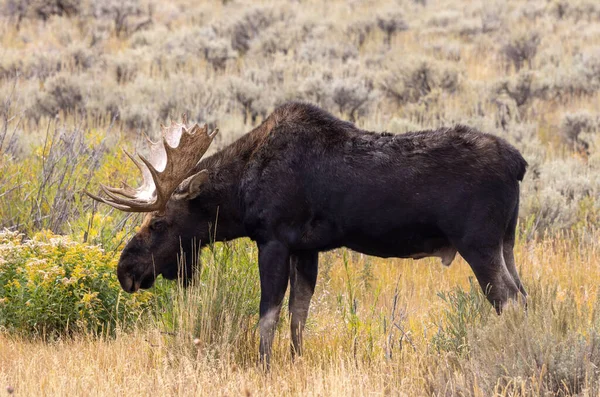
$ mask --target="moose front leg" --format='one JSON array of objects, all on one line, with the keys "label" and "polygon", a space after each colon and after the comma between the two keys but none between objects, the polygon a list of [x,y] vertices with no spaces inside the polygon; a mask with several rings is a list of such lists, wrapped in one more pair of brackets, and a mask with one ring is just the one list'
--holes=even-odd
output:
[{"label": "moose front leg", "polygon": [[290,285],[291,289],[290,294],[289,307],[292,345],[291,348],[292,358],[296,355],[302,355],[303,330],[307,319],[310,302],[313,295],[317,279],[318,265],[318,252],[305,252],[297,254],[290,255]]},{"label": "moose front leg", "polygon": [[289,250],[285,245],[277,241],[269,241],[271,242],[259,245],[259,267],[261,291],[260,312],[259,328],[260,336],[260,359],[262,364],[269,368],[272,345],[276,327],[279,317],[282,303],[287,287],[289,279]]}]

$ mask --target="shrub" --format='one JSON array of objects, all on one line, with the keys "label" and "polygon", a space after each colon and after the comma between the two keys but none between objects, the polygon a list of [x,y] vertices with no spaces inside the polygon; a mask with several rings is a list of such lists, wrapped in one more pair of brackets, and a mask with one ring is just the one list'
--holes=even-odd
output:
[{"label": "shrub", "polygon": [[481,32],[485,34],[491,32],[495,32],[499,30],[503,27],[505,18],[506,8],[502,2],[489,2],[485,3],[482,3],[482,8],[480,17],[481,21]]},{"label": "shrub", "polygon": [[112,121],[120,117],[122,112],[122,108],[125,107],[123,95],[116,82],[110,81],[92,81],[86,86],[85,93],[85,113],[89,119],[96,120],[105,120],[104,118],[108,116],[109,120]]},{"label": "shrub", "polygon": [[561,0],[557,0],[552,3],[552,10],[555,16],[559,19],[571,19],[576,22],[583,21],[597,21],[600,17],[600,6],[593,0],[577,0],[573,1]]},{"label": "shrub", "polygon": [[246,124],[249,116],[252,124],[254,124],[259,116],[264,120],[269,112],[277,101],[276,93],[272,92],[268,92],[263,88],[270,86],[274,83],[275,75],[263,70],[252,70],[250,69],[245,71],[241,77],[233,76],[228,80],[228,90],[231,100],[237,108],[241,108],[241,112],[244,118],[244,124]]},{"label": "shrub", "polygon": [[97,62],[97,57],[95,53],[91,50],[85,46],[80,43],[69,46],[68,51],[71,58],[73,62],[75,67],[83,70],[90,69]]},{"label": "shrub", "polygon": [[597,227],[600,220],[596,215],[600,209],[600,172],[578,159],[569,159],[567,160],[552,160],[542,163],[539,167],[539,175],[532,175],[526,176],[527,187],[523,191],[523,199],[521,215],[524,217],[531,216],[534,220],[533,228],[539,232],[566,229],[577,226],[587,229]]},{"label": "shrub", "polygon": [[[278,53],[287,54],[291,53],[301,60],[319,59],[323,53],[320,49],[330,27],[315,25],[312,21],[299,20],[292,22],[289,20],[285,19],[274,23],[254,39],[255,43],[250,50],[249,58],[272,56]],[[305,45],[307,49],[302,49]],[[328,48],[333,46],[325,46]],[[329,60],[328,56],[325,60]]]},{"label": "shrub", "polygon": [[371,83],[362,79],[349,78],[343,79],[335,80],[332,87],[331,100],[337,105],[338,111],[342,114],[347,114],[352,122],[355,122],[357,118],[368,104],[373,87]]},{"label": "shrub", "polygon": [[19,75],[23,75],[24,63],[22,59],[21,59],[18,51],[6,49],[3,56],[0,60],[0,81],[7,81],[14,78]]},{"label": "shrub", "polygon": [[46,20],[55,15],[60,16],[71,16],[78,15],[81,11],[81,5],[80,1],[74,0],[9,0],[4,4],[4,8],[3,12],[7,15],[17,19],[17,27],[19,27],[21,20],[28,16]]},{"label": "shrub", "polygon": [[493,85],[493,96],[497,97],[504,94],[512,99],[519,108],[529,104],[534,98],[543,98],[548,90],[548,88],[542,80],[541,82],[536,73],[529,71],[522,71],[510,78],[503,79]]},{"label": "shrub", "polygon": [[405,20],[402,14],[397,12],[387,12],[382,14],[377,17],[377,26],[385,35],[384,41],[388,46],[391,45],[391,40],[394,35],[398,32],[404,31],[408,29],[408,25]]},{"label": "shrub", "polygon": [[97,0],[92,3],[92,13],[95,18],[100,19],[106,19],[113,22],[115,33],[117,37],[128,36],[148,26],[152,23],[153,12],[152,7],[149,6],[145,14],[139,0]]},{"label": "shrub", "polygon": [[508,42],[502,47],[502,53],[507,62],[512,63],[518,72],[526,63],[531,70],[533,59],[537,52],[538,47],[540,43],[540,35],[536,32],[530,31],[518,34],[510,38]]},{"label": "shrub", "polygon": [[110,63],[114,71],[115,78],[118,84],[125,84],[133,81],[137,75],[139,70],[139,63],[135,59],[137,54],[133,53],[120,54],[110,59]]},{"label": "shrub", "polygon": [[190,62],[197,63],[198,56],[207,61],[212,66],[214,70],[221,70],[225,67],[227,60],[237,57],[237,52],[232,49],[230,43],[226,39],[219,37],[214,27],[210,26],[206,26],[201,28],[197,27],[186,29],[181,29],[169,35],[169,39],[163,44],[163,52],[169,54],[169,58],[175,60],[180,66]]},{"label": "shrub", "polygon": [[63,73],[48,79],[43,89],[39,94],[32,109],[30,109],[30,115],[38,120],[41,115],[52,116],[58,115],[61,111],[69,113],[78,110],[82,110],[84,104],[83,95],[80,82],[78,78],[72,78],[69,74]]},{"label": "shrub", "polygon": [[250,80],[242,79],[236,77],[232,77],[229,82],[229,86],[233,101],[237,103],[241,108],[241,110],[244,120],[244,124],[248,122],[248,117],[250,117],[251,123],[254,124],[259,116],[265,118],[268,111],[268,105],[265,99],[262,91],[257,84]]},{"label": "shrub", "polygon": [[240,19],[234,23],[230,29],[231,31],[231,47],[241,54],[245,54],[249,50],[251,41],[260,35],[260,34],[277,20],[282,18],[284,15],[276,15],[275,10],[264,7],[260,8],[256,7],[244,13]]},{"label": "shrub", "polygon": [[[82,241],[88,241],[97,244],[102,243],[105,248],[110,249],[117,247],[130,224],[127,220],[132,218],[120,213],[101,207],[98,212],[91,199],[83,198],[81,190],[98,186],[98,180],[105,181],[136,175],[135,169],[125,160],[126,156],[113,148],[119,141],[119,135],[113,134],[105,135],[106,131],[86,131],[78,129],[72,130],[49,126],[46,135],[32,136],[29,142],[21,140],[23,154],[9,151],[0,155],[0,228],[7,227],[13,230],[19,230],[30,235],[39,230],[49,229],[56,233],[70,233]],[[117,186],[122,180],[112,183]],[[108,216],[105,211],[110,211]]]},{"label": "shrub", "polygon": [[445,59],[451,61],[457,62],[461,60],[461,45],[459,42],[455,42],[445,39],[438,42],[433,43],[431,46],[432,51],[440,58]]},{"label": "shrub", "polygon": [[121,118],[125,124],[127,128],[131,130],[148,131],[152,130],[152,127],[156,124],[158,117],[158,111],[151,105],[147,105],[139,103],[134,103],[129,105],[122,110]]},{"label": "shrub", "polygon": [[143,293],[132,295],[122,292],[116,278],[115,267],[115,257],[104,252],[101,248],[74,242],[69,238],[46,232],[37,233],[30,239],[22,241],[23,235],[5,230],[0,232],[0,327],[11,332],[32,336],[53,337],[80,332],[90,332],[94,334],[109,334],[118,329],[125,329],[135,325],[140,316],[151,307],[151,293]]},{"label": "shrub", "polygon": [[453,25],[456,25],[463,17],[462,13],[458,11],[454,10],[447,10],[438,12],[437,12],[428,19],[427,25],[434,27],[441,28],[446,28]]},{"label": "shrub", "polygon": [[581,111],[576,113],[568,113],[563,116],[560,127],[561,135],[568,145],[577,150],[585,152],[589,155],[590,143],[590,139],[589,134],[597,134],[600,130],[600,116],[592,114],[588,112]]},{"label": "shrub", "polygon": [[[541,279],[530,284],[527,312],[520,307],[507,309],[502,316],[489,316],[489,310],[478,307],[472,292],[457,290],[445,309],[447,320],[441,325],[442,335],[453,343],[442,344],[444,355],[434,365],[428,364],[425,381],[431,395],[520,395],[532,393],[538,395],[566,396],[597,392],[600,385],[598,381],[600,360],[600,334],[597,321],[598,301],[579,306],[571,293],[559,294],[558,286],[543,285]],[[432,340],[435,347],[439,342],[439,334]]]},{"label": "shrub", "polygon": [[428,58],[421,58],[414,60],[404,60],[398,63],[394,62],[392,70],[383,74],[381,87],[388,96],[400,104],[411,102],[417,102],[428,95],[435,89],[440,89],[447,92],[452,93],[458,90],[460,83],[460,73],[456,68],[448,64],[439,62]]},{"label": "shrub", "polygon": [[237,57],[237,53],[231,49],[230,44],[224,39],[220,39],[214,40],[208,42],[204,49],[203,53],[204,57],[209,64],[211,64],[214,70],[223,70],[225,67],[228,60],[232,59]]},{"label": "shrub", "polygon": [[304,78],[299,87],[299,94],[300,98],[310,101],[324,107],[329,107],[332,105],[329,103],[330,97],[330,87],[334,78],[331,73],[326,71]]},{"label": "shrub", "polygon": [[441,292],[437,295],[445,302],[445,307],[442,315],[437,318],[437,324],[438,330],[431,340],[433,347],[438,351],[458,353],[460,355],[465,355],[469,353],[469,331],[474,328],[480,327],[488,321],[492,310],[487,301],[478,284],[470,277],[469,282],[470,286],[469,291],[464,291],[460,286],[449,292]]},{"label": "shrub", "polygon": [[597,91],[600,87],[600,46],[596,46],[582,52],[576,56],[575,63],[576,66],[581,68],[581,71],[587,80],[589,85],[593,87]]},{"label": "shrub", "polygon": [[358,56],[358,51],[351,45],[337,42],[335,43],[323,43],[325,42],[314,40],[316,41],[307,41],[298,47],[296,55],[299,60],[315,64],[334,62],[340,62],[344,63],[351,59],[356,59]]},{"label": "shrub", "polygon": [[41,80],[45,80],[59,73],[63,70],[63,61],[61,53],[58,51],[45,51],[37,54],[35,58],[27,63],[23,71],[27,77],[36,77]]},{"label": "shrub", "polygon": [[34,15],[39,18],[45,20],[49,19],[52,15],[64,16],[62,15],[71,16],[78,15],[81,10],[81,5],[79,1],[73,0],[33,0],[30,4]]},{"label": "shrub", "polygon": [[367,38],[376,27],[376,23],[368,19],[362,19],[364,20],[359,20],[352,23],[346,28],[346,33],[355,43],[358,48],[362,47],[365,42]]}]

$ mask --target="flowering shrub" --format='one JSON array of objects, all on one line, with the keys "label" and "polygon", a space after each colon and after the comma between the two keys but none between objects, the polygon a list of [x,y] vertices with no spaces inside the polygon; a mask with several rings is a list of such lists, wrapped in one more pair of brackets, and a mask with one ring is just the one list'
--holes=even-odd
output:
[{"label": "flowering shrub", "polygon": [[46,232],[37,233],[31,239],[22,241],[22,234],[5,230],[0,232],[0,328],[19,333],[49,337],[85,331],[95,333],[112,333],[115,329],[131,327],[149,307],[152,302],[152,293],[146,292],[131,295],[123,292],[120,287],[115,272],[116,258],[97,247],[74,242],[70,238]]}]

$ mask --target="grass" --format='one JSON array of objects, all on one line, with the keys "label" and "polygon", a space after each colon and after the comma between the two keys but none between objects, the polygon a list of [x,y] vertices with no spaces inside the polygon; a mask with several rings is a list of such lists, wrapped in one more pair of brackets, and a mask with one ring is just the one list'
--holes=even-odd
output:
[{"label": "grass", "polygon": [[[322,271],[307,327],[305,356],[295,362],[290,361],[288,322],[284,312],[276,339],[272,371],[265,375],[257,365],[257,319],[258,280],[255,267],[256,253],[252,244],[243,240],[226,246],[219,244],[203,255],[204,268],[196,286],[186,289],[173,288],[168,309],[159,301],[160,314],[140,321],[134,333],[119,332],[115,338],[100,338],[84,334],[48,343],[5,334],[0,335],[0,384],[13,386],[17,395],[81,395],[92,389],[98,395],[349,395],[570,395],[574,394],[595,395],[599,392],[600,338],[600,304],[597,281],[600,277],[600,240],[596,234],[594,244],[585,244],[567,236],[518,243],[515,254],[530,295],[526,314],[520,306],[511,307],[501,316],[496,316],[476,285],[470,284],[471,271],[461,258],[448,269],[434,260],[380,260],[342,251],[321,254]],[[364,275],[366,267],[371,276],[367,286]]]}]

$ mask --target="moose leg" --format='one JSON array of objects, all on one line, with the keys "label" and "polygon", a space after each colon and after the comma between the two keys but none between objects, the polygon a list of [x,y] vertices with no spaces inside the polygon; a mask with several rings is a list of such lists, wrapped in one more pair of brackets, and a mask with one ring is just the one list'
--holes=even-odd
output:
[{"label": "moose leg", "polygon": [[289,303],[289,311],[291,319],[291,335],[292,343],[291,347],[292,359],[297,355],[302,355],[303,332],[307,317],[310,303],[316,284],[318,268],[318,252],[305,252],[298,254],[294,254],[290,256],[290,283],[291,289]]},{"label": "moose leg", "polygon": [[524,288],[517,271],[515,261],[514,254],[515,234],[518,216],[518,203],[517,205],[517,210],[515,211],[505,234],[503,242],[503,254],[506,266],[514,281],[524,298],[528,295],[527,294]]},{"label": "moose leg", "polygon": [[264,244],[259,244],[259,267],[261,292],[259,330],[260,336],[260,361],[269,369],[272,344],[277,323],[279,319],[280,311],[283,299],[288,285],[290,268],[289,263],[289,251],[287,247],[278,241],[271,241]]},{"label": "moose leg", "polygon": [[505,263],[501,243],[496,247],[476,246],[462,247],[458,249],[461,254],[469,264],[473,271],[481,287],[484,291],[488,300],[491,302],[499,315],[509,299],[514,299],[518,296],[519,290]]},{"label": "moose leg", "polygon": [[521,281],[517,270],[514,255],[513,249],[514,245],[514,242],[510,243],[511,242],[504,242],[503,247],[503,254],[506,266],[514,281],[517,287],[523,296],[523,297],[527,297],[527,294]]}]

